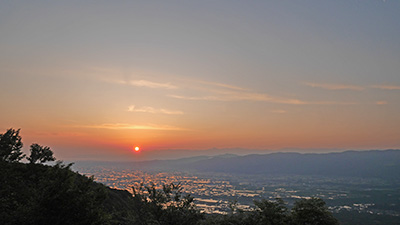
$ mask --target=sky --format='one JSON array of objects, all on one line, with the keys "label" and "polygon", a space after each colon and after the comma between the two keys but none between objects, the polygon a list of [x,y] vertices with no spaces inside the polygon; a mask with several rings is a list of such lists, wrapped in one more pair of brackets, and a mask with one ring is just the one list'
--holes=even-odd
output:
[{"label": "sky", "polygon": [[[240,149],[245,153],[281,151],[316,152],[400,148],[400,1],[394,0],[309,0],[233,1],[11,1],[0,1],[0,128],[2,134],[9,128],[21,129],[25,152],[29,152],[29,144],[36,143],[51,147],[58,159],[131,160],[178,158],[194,152],[200,154],[220,149]],[[140,152],[133,152],[134,146],[140,146]]]}]

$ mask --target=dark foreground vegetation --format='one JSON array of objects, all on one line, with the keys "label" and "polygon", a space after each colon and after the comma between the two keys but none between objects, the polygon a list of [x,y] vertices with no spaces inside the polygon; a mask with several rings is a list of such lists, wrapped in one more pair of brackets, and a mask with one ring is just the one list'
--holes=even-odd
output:
[{"label": "dark foreground vegetation", "polygon": [[304,199],[297,201],[293,208],[289,210],[281,199],[255,201],[253,210],[247,211],[241,211],[232,202],[231,213],[224,215],[207,215],[200,212],[196,207],[191,196],[183,195],[179,184],[165,184],[161,188],[153,185],[133,187],[133,195],[127,191],[112,189],[93,181],[94,180],[70,170],[71,164],[65,165],[60,161],[51,166],[41,164],[55,159],[50,148],[35,144],[31,145],[31,154],[27,159],[29,163],[20,163],[25,157],[21,151],[22,145],[18,130],[9,129],[6,133],[0,135],[0,212],[1,224],[55,224],[127,224],[159,225],[163,224],[174,225],[212,224],[219,225],[247,224],[251,225],[264,224],[322,224],[327,225],[339,223],[328,210],[324,201],[318,198]]}]

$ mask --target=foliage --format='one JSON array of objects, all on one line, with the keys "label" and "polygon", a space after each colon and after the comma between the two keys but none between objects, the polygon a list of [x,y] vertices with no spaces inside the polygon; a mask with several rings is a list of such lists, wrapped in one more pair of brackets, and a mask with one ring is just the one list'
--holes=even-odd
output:
[{"label": "foliage", "polygon": [[23,146],[21,139],[21,136],[19,135],[20,129],[16,130],[9,128],[4,134],[0,134],[0,160],[2,160],[8,162],[16,162],[22,159],[24,156],[23,152],[21,150]]},{"label": "foliage", "polygon": [[208,225],[280,225],[280,224],[284,225],[288,224],[295,225],[335,225],[339,223],[328,210],[323,200],[318,198],[307,199],[303,199],[295,203],[295,205],[291,211],[289,211],[283,200],[278,198],[273,201],[264,199],[260,201],[254,201],[255,208],[247,211],[239,210],[234,205],[233,203],[232,212],[226,215],[212,215],[207,217],[201,224]]},{"label": "foliage", "polygon": [[100,184],[94,183],[92,179],[87,178],[70,170],[70,165],[65,166],[60,163],[52,167],[39,164],[5,163],[0,163],[0,218],[2,218],[2,224],[89,224],[104,224],[107,220],[107,216],[102,207],[102,203],[106,197],[105,187]]},{"label": "foliage", "polygon": [[288,224],[289,220],[290,222],[290,217],[288,213],[288,210],[284,204],[283,200],[277,197],[276,201],[271,201],[263,199],[264,200],[258,201],[254,201],[254,203],[256,207],[257,216],[259,223],[259,224],[272,225],[283,225]]},{"label": "foliage", "polygon": [[255,207],[249,211],[239,210],[236,204],[232,204],[232,212],[226,215],[207,215],[200,213],[193,202],[193,197],[182,194],[182,186],[178,184],[165,184],[159,187],[154,184],[146,186],[142,184],[132,190],[134,195],[126,191],[108,188],[101,184],[94,182],[92,177],[88,178],[72,171],[71,164],[65,166],[60,162],[53,166],[38,164],[11,163],[0,161],[0,216],[2,224],[91,224],[128,225],[132,224],[145,225],[170,225],[174,224],[191,225],[199,224],[222,225],[296,224],[338,224],[321,199],[316,198],[298,201],[290,212],[282,199],[254,201]]},{"label": "foliage", "polygon": [[45,147],[41,146],[38,144],[32,144],[30,147],[30,153],[31,151],[30,157],[27,157],[27,160],[31,163],[37,163],[35,162],[43,163],[49,161],[54,161],[55,159],[54,155],[53,157],[53,153],[48,146]]},{"label": "foliage", "polygon": [[[8,162],[17,162],[24,158],[26,154],[23,154],[22,149],[23,145],[21,136],[19,135],[20,129],[16,130],[9,128],[4,134],[0,134],[0,160]],[[33,164],[37,162],[42,163],[49,161],[54,161],[55,159],[52,152],[48,146],[44,147],[38,144],[31,144],[30,149],[31,155],[26,159]]]},{"label": "foliage", "polygon": [[319,198],[312,198],[310,199],[302,199],[296,202],[292,210],[292,219],[294,224],[303,225],[334,225],[339,224],[337,220],[333,216],[331,212],[328,209],[325,202]]},{"label": "foliage", "polygon": [[200,225],[255,225],[259,224],[255,215],[254,212],[248,211],[249,212],[242,211],[238,211],[237,213],[222,215],[219,214],[215,215],[208,215],[205,220],[201,221]]},{"label": "foliage", "polygon": [[142,182],[138,188],[132,187],[135,206],[137,214],[137,220],[138,224],[163,224],[168,225],[179,224],[186,225],[195,224],[203,218],[203,216],[196,208],[193,202],[193,198],[189,195],[182,196],[182,188],[180,184],[164,184],[161,189],[157,189],[154,183],[153,183],[148,186],[144,186]]},{"label": "foliage", "polygon": [[39,164],[56,159],[49,147],[45,147],[32,143],[30,151],[29,164],[18,163],[24,156],[21,151],[22,145],[18,130],[10,129],[5,133],[0,135],[0,212],[1,224],[7,225],[16,224],[40,224],[44,225],[51,224],[60,225],[64,224],[91,225],[99,224],[112,225],[129,225],[133,224],[146,225],[193,225],[197,224],[226,225],[277,225],[282,224],[305,225],[334,225],[339,223],[328,210],[324,201],[318,198],[303,199],[295,203],[294,207],[289,211],[282,199],[254,201],[255,208],[245,211],[238,208],[237,200],[230,205],[231,213],[224,215],[205,215],[196,208],[192,196],[182,194],[183,189],[181,185],[172,183],[158,187],[153,183],[147,186],[142,183],[137,187],[132,187],[133,195],[126,191],[108,188],[101,184],[94,182],[93,177],[88,178],[70,170],[72,164],[65,165],[60,161],[53,166]]}]

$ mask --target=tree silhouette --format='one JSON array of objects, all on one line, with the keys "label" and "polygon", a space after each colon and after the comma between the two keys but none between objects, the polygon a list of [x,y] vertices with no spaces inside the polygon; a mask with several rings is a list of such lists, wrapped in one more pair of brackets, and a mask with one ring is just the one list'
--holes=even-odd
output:
[{"label": "tree silhouette", "polygon": [[107,213],[104,209],[103,203],[107,197],[107,188],[100,184],[94,182],[92,178],[88,178],[72,171],[70,168],[72,164],[64,165],[60,162],[53,166],[38,164],[10,163],[0,163],[0,225],[13,225],[17,224],[32,225],[38,224],[43,225],[61,225],[65,224],[84,225],[109,225]]},{"label": "tree silhouette", "polygon": [[300,225],[335,225],[339,224],[338,219],[334,218],[332,214],[328,209],[325,202],[319,198],[312,198],[310,199],[302,199],[297,201],[292,209],[292,218],[293,224]]},{"label": "tree silhouette", "polygon": [[189,195],[182,195],[182,188],[181,184],[175,184],[171,183],[162,185],[162,189],[158,189],[154,183],[146,186],[141,183],[138,188],[132,187],[133,192],[134,206],[137,215],[136,220],[137,224],[154,224],[173,225],[177,224],[184,225],[190,225],[198,223],[204,216],[198,211],[193,202],[193,198]]},{"label": "tree silhouette", "polygon": [[37,162],[42,163],[49,161],[54,161],[55,159],[54,155],[53,157],[53,152],[51,151],[49,147],[46,146],[44,147],[38,144],[32,144],[30,147],[30,153],[31,151],[30,157],[27,157],[28,161],[33,164]]},{"label": "tree silhouette", "polygon": [[260,201],[254,201],[254,203],[256,207],[257,216],[260,224],[271,225],[278,225],[282,224],[283,225],[288,224],[288,222],[290,218],[288,212],[288,210],[283,200],[277,197],[276,201],[272,201],[264,199]]},{"label": "tree silhouette", "polygon": [[20,129],[16,130],[9,128],[4,134],[0,134],[0,160],[8,162],[16,162],[20,160],[25,157],[25,154],[21,151],[23,144],[22,145],[20,134],[19,136]]}]

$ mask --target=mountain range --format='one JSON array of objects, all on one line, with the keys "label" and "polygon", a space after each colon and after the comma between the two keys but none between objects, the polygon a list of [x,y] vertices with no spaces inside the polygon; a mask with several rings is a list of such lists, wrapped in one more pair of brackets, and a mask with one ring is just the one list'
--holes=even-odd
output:
[{"label": "mountain range", "polygon": [[209,172],[235,173],[246,174],[287,175],[311,175],[332,176],[355,177],[372,177],[388,179],[400,179],[400,150],[371,150],[367,151],[349,151],[333,153],[325,153],[321,154],[315,153],[281,153],[259,154],[253,154],[241,156],[233,154],[227,154],[215,156],[200,156],[170,160],[156,160],[136,162],[110,162],[80,161],[75,164],[79,167],[88,167],[101,166],[124,169],[163,171]]}]

